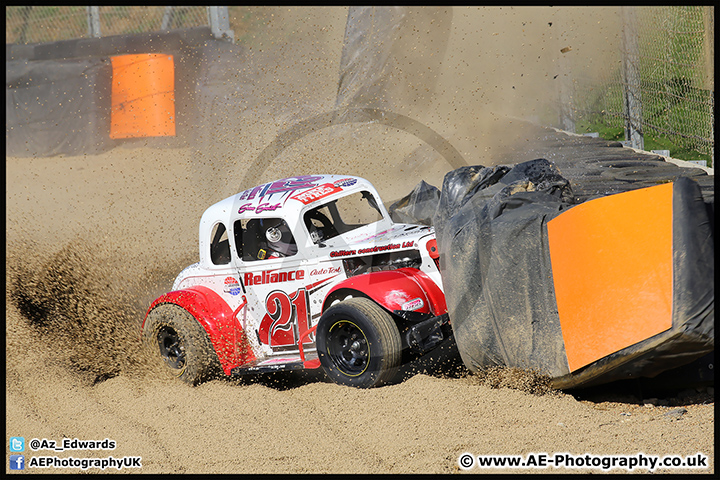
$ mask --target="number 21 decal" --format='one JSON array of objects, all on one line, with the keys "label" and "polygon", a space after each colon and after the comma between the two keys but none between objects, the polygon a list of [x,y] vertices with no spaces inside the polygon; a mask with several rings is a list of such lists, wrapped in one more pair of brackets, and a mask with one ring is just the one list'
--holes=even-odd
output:
[{"label": "number 21 decal", "polygon": [[265,302],[266,313],[261,321],[259,329],[259,338],[262,343],[267,344],[274,348],[279,347],[296,346],[300,336],[309,329],[309,299],[305,288],[301,288],[291,296],[280,290],[275,290],[268,295]]}]

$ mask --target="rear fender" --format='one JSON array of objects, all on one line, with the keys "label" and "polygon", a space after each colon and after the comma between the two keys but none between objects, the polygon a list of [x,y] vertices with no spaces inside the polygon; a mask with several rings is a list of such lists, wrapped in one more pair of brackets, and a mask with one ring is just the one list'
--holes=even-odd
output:
[{"label": "rear fender", "polygon": [[148,309],[143,325],[152,309],[161,304],[175,304],[188,311],[206,331],[226,375],[230,375],[231,370],[236,367],[253,361],[255,357],[246,339],[245,333],[228,305],[218,294],[206,287],[200,286],[195,286],[170,292],[156,299]]},{"label": "rear fender", "polygon": [[371,299],[391,312],[398,310],[407,310],[439,316],[447,312],[444,294],[431,278],[421,271],[413,268],[400,268],[402,269],[373,272],[349,278],[334,286],[327,294],[323,304],[323,311],[329,307],[336,299],[342,300],[346,294],[358,293]]}]

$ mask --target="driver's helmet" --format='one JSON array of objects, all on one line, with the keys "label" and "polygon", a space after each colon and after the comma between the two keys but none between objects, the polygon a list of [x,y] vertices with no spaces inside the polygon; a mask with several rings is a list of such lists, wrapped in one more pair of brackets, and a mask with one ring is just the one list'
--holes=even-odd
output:
[{"label": "driver's helmet", "polygon": [[262,231],[265,231],[265,238],[270,249],[284,256],[290,256],[296,254],[298,249],[291,232],[285,221],[281,219],[263,219],[261,222]]}]

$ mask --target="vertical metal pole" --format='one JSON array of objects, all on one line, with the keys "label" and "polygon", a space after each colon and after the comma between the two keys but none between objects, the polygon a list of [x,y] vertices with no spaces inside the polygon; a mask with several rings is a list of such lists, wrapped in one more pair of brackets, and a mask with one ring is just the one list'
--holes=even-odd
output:
[{"label": "vertical metal pole", "polygon": [[165,31],[169,30],[172,24],[173,16],[173,12],[174,6],[166,6],[165,9],[164,14],[162,19],[161,30]]},{"label": "vertical metal pole", "polygon": [[[705,88],[711,92],[714,92],[714,7],[704,7],[704,24],[705,36],[706,80],[706,84]],[[710,121],[710,138],[714,140],[714,104],[711,111],[712,115]],[[714,169],[714,143],[710,149],[711,159],[711,165]],[[714,95],[710,95],[710,101],[714,103]]]},{"label": "vertical metal pole", "polygon": [[31,6],[22,6],[22,15],[23,23],[19,37],[19,41],[18,43],[22,44],[26,43],[29,15],[33,7]]},{"label": "vertical metal pole", "polygon": [[642,100],[640,87],[639,54],[636,11],[635,7],[621,7],[623,12],[623,52],[624,102],[626,119],[625,138],[630,141],[632,148],[644,150],[644,141],[642,129]]},{"label": "vertical metal pole", "polygon": [[213,36],[218,39],[224,39],[228,40],[232,43],[234,43],[234,32],[230,29],[228,7],[214,6],[209,6],[207,9],[209,22]]},{"label": "vertical metal pole", "polygon": [[88,37],[97,38],[101,37],[99,6],[88,6],[87,9]]},{"label": "vertical metal pole", "polygon": [[560,22],[559,23],[560,34],[559,39],[560,43],[558,48],[560,55],[558,62],[559,70],[559,81],[558,85],[560,106],[559,111],[561,128],[566,131],[573,133],[576,131],[576,124],[574,112],[574,96],[573,75],[571,63],[572,49],[570,45],[570,36],[571,20],[569,15],[564,13],[565,9],[560,8],[558,13]]}]

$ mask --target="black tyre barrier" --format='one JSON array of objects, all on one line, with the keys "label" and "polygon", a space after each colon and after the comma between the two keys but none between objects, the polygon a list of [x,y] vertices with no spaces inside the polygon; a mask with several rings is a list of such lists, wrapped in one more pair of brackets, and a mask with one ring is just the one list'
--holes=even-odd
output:
[{"label": "black tyre barrier", "polygon": [[[714,350],[714,259],[712,209],[708,209],[697,181],[681,175],[669,182],[661,175],[647,175],[647,182],[600,178],[593,179],[611,187],[609,192],[577,205],[570,187],[551,163],[541,159],[512,166],[460,168],[446,175],[434,220],[440,254],[440,263],[449,312],[458,349],[465,365],[471,370],[498,365],[535,370],[550,375],[556,388],[579,388],[626,378],[651,377],[694,361]],[[609,249],[619,258],[638,258],[655,244],[660,254],[644,258],[636,269],[631,263],[612,266],[601,280],[589,266],[585,272],[579,264],[594,256],[603,259]],[[558,295],[578,295],[582,283],[619,301],[621,308],[615,309],[601,302],[582,312],[583,302],[560,302]],[[636,297],[635,283],[623,283],[636,274],[638,285],[655,276],[656,267],[665,272],[648,302],[630,307]],[[559,218],[571,226],[564,231],[580,233],[576,244],[562,244],[563,234],[549,235],[549,224]],[[632,314],[636,323],[629,330],[647,332],[625,338],[625,316]],[[657,317],[651,310],[659,303],[666,305],[663,323],[654,324]],[[601,346],[591,348],[582,332],[592,330],[593,321],[598,330],[591,338]],[[661,163],[644,171],[659,173],[675,172]],[[575,247],[594,243],[597,247],[572,257]],[[559,268],[563,257],[571,258],[562,279]],[[611,322],[600,315],[593,320],[592,312],[606,312]],[[630,159],[624,168],[636,168],[638,164]],[[601,224],[600,217],[608,217],[607,224]]]}]

